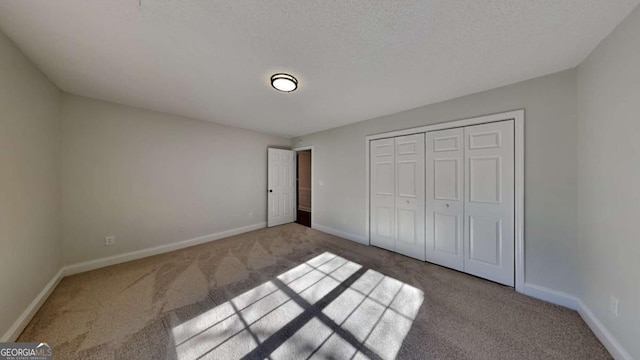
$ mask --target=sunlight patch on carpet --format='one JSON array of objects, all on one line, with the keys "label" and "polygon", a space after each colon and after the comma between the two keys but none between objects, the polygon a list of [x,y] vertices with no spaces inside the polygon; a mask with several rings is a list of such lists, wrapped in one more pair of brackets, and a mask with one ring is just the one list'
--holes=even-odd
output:
[{"label": "sunlight patch on carpet", "polygon": [[329,252],[325,252],[291,269],[272,280],[258,286],[200,315],[173,328],[172,333],[178,359],[183,360],[233,358],[252,356],[268,357],[272,359],[308,358],[369,358],[392,359],[396,357],[404,339],[408,333],[425,296],[421,290],[371,269],[364,270],[360,265]]}]

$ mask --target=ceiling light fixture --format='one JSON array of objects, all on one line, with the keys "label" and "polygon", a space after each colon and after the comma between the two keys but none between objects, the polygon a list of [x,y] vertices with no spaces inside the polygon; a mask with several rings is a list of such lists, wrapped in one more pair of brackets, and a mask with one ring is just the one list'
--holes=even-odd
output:
[{"label": "ceiling light fixture", "polygon": [[271,76],[271,83],[272,87],[279,91],[286,92],[291,92],[297,89],[298,85],[297,79],[291,75],[283,73],[278,73]]}]

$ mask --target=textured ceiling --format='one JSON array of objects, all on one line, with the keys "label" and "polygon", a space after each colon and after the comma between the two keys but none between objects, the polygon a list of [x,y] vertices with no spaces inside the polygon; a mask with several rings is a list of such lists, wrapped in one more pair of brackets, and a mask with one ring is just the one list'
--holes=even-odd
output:
[{"label": "textured ceiling", "polygon": [[[371,118],[504,85],[574,67],[638,4],[640,0],[458,0],[387,1],[337,0],[328,1],[276,0],[22,0],[1,0],[0,5],[0,27],[64,91],[71,93],[224,124],[287,136],[300,135]],[[299,79],[301,87],[294,93],[279,93],[269,86],[269,76],[276,72],[289,72]]]}]

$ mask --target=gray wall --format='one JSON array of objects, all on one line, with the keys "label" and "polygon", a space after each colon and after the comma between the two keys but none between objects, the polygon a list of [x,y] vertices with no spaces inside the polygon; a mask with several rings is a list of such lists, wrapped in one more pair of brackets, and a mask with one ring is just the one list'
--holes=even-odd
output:
[{"label": "gray wall", "polygon": [[[582,278],[581,299],[633,357],[640,360],[640,267],[640,238],[637,226],[640,219],[640,116],[638,110],[640,102],[640,8],[636,8],[596,49],[578,68],[578,214],[578,231],[579,267]],[[611,294],[619,299],[619,317],[609,311],[609,303]]]},{"label": "gray wall", "polygon": [[[314,145],[315,177],[313,219],[315,223],[362,237],[365,233],[365,136],[388,131],[525,108],[525,184],[525,224],[526,282],[574,294],[577,292],[577,268],[575,252],[576,238],[576,213],[577,193],[575,189],[576,179],[576,114],[575,69],[468,96],[305,136],[292,140],[295,146]],[[324,180],[325,186],[318,186],[318,180]]]},{"label": "gray wall", "polygon": [[59,213],[60,199],[60,130],[59,107],[61,93],[17,48],[5,35],[0,33],[0,249],[0,337],[4,334],[62,266],[61,226]]},{"label": "gray wall", "polygon": [[[214,124],[65,94],[63,102],[63,222],[65,261],[69,264],[140,250],[259,223],[266,221],[267,146],[289,146],[289,139]],[[116,236],[115,245],[106,247],[103,238],[110,235]]]}]

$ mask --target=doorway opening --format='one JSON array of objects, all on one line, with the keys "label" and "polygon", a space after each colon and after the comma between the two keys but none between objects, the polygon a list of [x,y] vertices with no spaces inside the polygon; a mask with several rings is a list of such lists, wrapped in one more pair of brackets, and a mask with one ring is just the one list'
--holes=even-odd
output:
[{"label": "doorway opening", "polygon": [[296,182],[296,209],[297,213],[296,222],[297,223],[311,228],[312,206],[312,150],[310,149],[297,151]]}]

